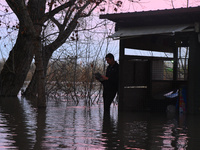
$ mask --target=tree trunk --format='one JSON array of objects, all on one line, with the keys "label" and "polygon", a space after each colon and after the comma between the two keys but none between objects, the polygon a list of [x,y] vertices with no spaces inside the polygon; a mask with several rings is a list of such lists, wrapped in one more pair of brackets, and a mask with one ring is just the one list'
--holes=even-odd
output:
[{"label": "tree trunk", "polygon": [[29,70],[33,57],[33,47],[32,41],[33,41],[31,36],[20,34],[20,30],[18,36],[18,37],[15,45],[11,51],[9,55],[9,57],[5,63],[0,75],[0,96],[17,96],[20,90],[23,85],[25,79]]},{"label": "tree trunk", "polygon": [[34,73],[30,82],[28,85],[28,86],[23,94],[23,96],[28,97],[26,98],[31,97],[36,97],[37,93],[37,86],[36,82],[37,80],[36,75],[36,71],[34,71]]},{"label": "tree trunk", "polygon": [[[38,90],[37,82],[37,78],[36,69],[32,77],[31,81],[23,94],[25,97],[26,97],[35,96],[33,97],[37,96],[37,88]],[[47,53],[43,52],[43,56],[42,54],[43,60],[43,69],[44,77],[46,77],[47,67],[49,60],[50,59],[52,55],[51,53]],[[42,50],[44,51],[46,50]]]},{"label": "tree trunk", "polygon": [[39,38],[35,40],[35,58],[36,70],[34,71],[36,71],[35,75],[36,73],[37,89],[37,106],[40,107],[44,107],[44,108],[46,107],[46,103],[45,88],[45,83],[44,68],[43,63],[42,52],[41,39]]},{"label": "tree trunk", "polygon": [[35,52],[35,61],[36,69],[31,80],[31,81],[26,89],[26,90],[23,94],[23,96],[28,97],[26,98],[32,97],[36,97],[37,101],[37,106],[40,107],[46,107],[46,103],[45,86],[45,74],[47,66],[46,68],[44,65],[45,58],[44,60],[42,56],[42,51],[41,40],[36,39],[34,43],[35,47],[34,54]]},{"label": "tree trunk", "polygon": [[43,66],[42,53],[41,39],[40,37],[43,23],[44,23],[42,18],[45,12],[46,0],[37,1],[33,0],[29,0],[27,4],[22,0],[6,0],[9,5],[18,18],[19,20],[19,31],[16,43],[14,47],[10,53],[9,57],[5,64],[3,69],[0,75],[0,96],[17,96],[18,93],[23,84],[29,70],[31,63],[33,59],[33,55],[35,55],[36,72],[37,88],[37,97],[38,107],[46,107],[45,86],[45,82]]}]

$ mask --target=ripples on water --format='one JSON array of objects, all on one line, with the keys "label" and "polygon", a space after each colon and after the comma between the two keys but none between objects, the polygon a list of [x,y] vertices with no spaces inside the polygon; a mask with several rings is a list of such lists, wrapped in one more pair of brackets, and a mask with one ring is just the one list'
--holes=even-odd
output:
[{"label": "ripples on water", "polygon": [[83,106],[76,106],[70,105],[66,102],[61,102],[49,101],[48,106],[46,110],[37,110],[25,99],[12,98],[2,99],[1,97],[0,104],[0,149],[17,149],[28,150],[30,149],[41,150],[45,149],[50,150],[65,149],[74,150],[119,149],[148,150],[176,150],[174,149],[183,150],[187,149],[190,150],[199,150],[200,141],[199,134],[200,128],[199,116],[172,115],[164,113],[148,113],[134,112],[118,113],[117,106],[112,107],[110,115],[108,114],[104,114],[102,104],[89,107]]}]

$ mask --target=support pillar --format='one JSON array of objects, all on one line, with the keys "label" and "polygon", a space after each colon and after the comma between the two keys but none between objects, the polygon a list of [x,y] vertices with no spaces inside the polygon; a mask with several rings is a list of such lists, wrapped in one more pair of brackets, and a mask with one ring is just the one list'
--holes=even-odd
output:
[{"label": "support pillar", "polygon": [[200,44],[198,40],[198,35],[195,33],[191,35],[190,38],[189,45],[190,43],[189,56],[189,71],[188,88],[188,96],[187,105],[187,109],[186,111],[190,114],[200,114]]},{"label": "support pillar", "polygon": [[120,44],[119,55],[119,86],[118,90],[119,98],[119,103],[118,108],[121,112],[123,109],[123,99],[124,101],[123,95],[124,91],[123,88],[124,90],[123,77],[123,72],[124,58],[125,52],[125,48],[124,44],[125,46],[125,42],[124,40],[120,40]]},{"label": "support pillar", "polygon": [[174,89],[178,88],[177,85],[177,76],[178,62],[178,47],[176,46],[174,46],[174,50],[173,54],[174,52],[174,57],[173,62],[174,60],[173,67],[173,87]]}]

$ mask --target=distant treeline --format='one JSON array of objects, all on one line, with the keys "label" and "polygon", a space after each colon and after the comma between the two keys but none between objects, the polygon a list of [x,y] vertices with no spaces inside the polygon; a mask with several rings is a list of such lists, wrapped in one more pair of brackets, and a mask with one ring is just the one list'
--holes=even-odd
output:
[{"label": "distant treeline", "polygon": [[[81,82],[85,82],[90,81],[93,76],[93,73],[98,72],[104,73],[104,66],[103,61],[95,61],[87,62],[79,61],[78,63],[77,59],[73,59],[71,58],[69,59],[56,59],[49,62],[47,73],[47,78],[45,78],[49,81],[72,81]],[[30,67],[29,71],[27,75],[26,81],[30,81],[32,77],[35,70],[35,65],[33,62]],[[0,72],[3,68],[3,66],[5,62],[1,60],[0,63]]]}]

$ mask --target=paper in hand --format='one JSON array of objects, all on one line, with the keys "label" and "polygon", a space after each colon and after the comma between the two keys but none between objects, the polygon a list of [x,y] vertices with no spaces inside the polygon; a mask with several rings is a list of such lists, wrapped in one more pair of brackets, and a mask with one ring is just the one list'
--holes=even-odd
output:
[{"label": "paper in hand", "polygon": [[103,81],[102,75],[98,72],[94,74],[96,79],[100,81]]}]

